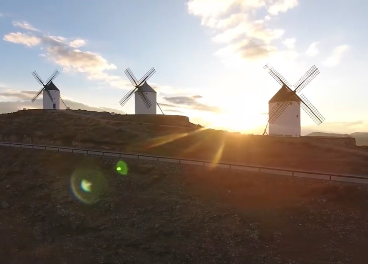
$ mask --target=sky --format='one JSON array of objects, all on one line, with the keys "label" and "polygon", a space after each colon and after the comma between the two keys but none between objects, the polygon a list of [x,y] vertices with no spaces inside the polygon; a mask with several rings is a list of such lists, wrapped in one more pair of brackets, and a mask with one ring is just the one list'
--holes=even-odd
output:
[{"label": "sky", "polygon": [[147,81],[157,92],[158,101],[166,114],[183,115],[189,116],[191,122],[210,127],[247,133],[262,133],[267,122],[268,102],[281,86],[262,68],[266,64],[271,65],[293,85],[314,64],[321,72],[302,92],[326,119],[319,127],[306,114],[302,113],[302,134],[318,131],[340,133],[347,133],[368,131],[368,73],[368,37],[366,33],[368,2],[364,0],[157,0],[73,0],[48,1],[44,0],[14,0],[0,2],[0,61],[2,66],[0,73],[0,112],[10,112],[25,108],[41,108],[41,98],[32,103],[31,99],[41,88],[31,75],[34,70],[45,80],[57,69],[61,74],[53,81],[61,91],[61,96],[72,109],[83,109],[134,114],[134,99],[121,108],[119,101],[133,87],[123,72],[128,66],[139,80],[152,66],[157,72]]}]

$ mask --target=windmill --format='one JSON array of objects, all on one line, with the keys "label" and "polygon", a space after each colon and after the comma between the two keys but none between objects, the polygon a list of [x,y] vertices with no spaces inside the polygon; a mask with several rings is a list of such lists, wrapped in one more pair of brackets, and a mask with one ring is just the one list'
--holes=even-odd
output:
[{"label": "windmill", "polygon": [[297,136],[301,136],[300,108],[302,108],[315,123],[320,125],[325,119],[319,112],[303,94],[297,95],[320,73],[316,66],[312,66],[296,83],[293,87],[290,85],[285,78],[272,67],[265,65],[264,67],[269,73],[282,87],[269,101],[269,117],[267,125],[264,132],[264,136],[266,134],[267,126],[269,126],[269,134],[272,135]]},{"label": "windmill", "polygon": [[60,99],[65,106],[67,110],[68,108],[65,103],[60,96],[60,90],[56,87],[52,81],[59,75],[59,71],[55,70],[52,75],[48,78],[46,82],[43,81],[36,71],[32,72],[33,77],[35,78],[37,82],[43,86],[41,89],[32,100],[33,103],[42,92],[43,92],[43,109],[55,109],[59,110],[60,108]]},{"label": "windmill", "polygon": [[132,84],[135,87],[125,95],[119,102],[121,106],[124,106],[127,102],[132,96],[134,93],[135,97],[135,114],[156,114],[156,104],[164,115],[161,108],[157,102],[157,94],[155,90],[151,86],[147,84],[147,80],[155,73],[155,69],[152,68],[138,81],[132,72],[128,67],[125,71],[125,73]]}]

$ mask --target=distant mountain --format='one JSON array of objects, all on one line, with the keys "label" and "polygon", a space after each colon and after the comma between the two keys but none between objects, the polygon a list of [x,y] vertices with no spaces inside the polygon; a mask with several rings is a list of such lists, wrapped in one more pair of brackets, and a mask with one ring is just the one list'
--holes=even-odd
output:
[{"label": "distant mountain", "polygon": [[346,134],[342,134],[332,133],[316,132],[312,132],[312,133],[305,135],[308,136],[316,136],[331,137],[344,137],[348,135]]},{"label": "distant mountain", "polygon": [[305,136],[316,136],[335,137],[344,137],[349,136],[355,138],[357,146],[361,146],[365,145],[368,146],[368,132],[356,132],[349,134],[344,134],[330,133],[318,132],[314,132],[307,135]]}]

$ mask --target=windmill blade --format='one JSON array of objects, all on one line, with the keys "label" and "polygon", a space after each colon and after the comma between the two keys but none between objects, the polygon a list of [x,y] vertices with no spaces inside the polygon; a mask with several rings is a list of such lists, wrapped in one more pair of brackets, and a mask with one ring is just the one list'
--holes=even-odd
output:
[{"label": "windmill blade", "polygon": [[60,97],[60,98],[66,109],[68,108],[63,99]]},{"label": "windmill blade", "polygon": [[40,91],[35,95],[31,101],[34,102],[41,93],[42,93],[45,88],[46,87],[42,87]]},{"label": "windmill blade", "polygon": [[163,115],[165,115],[159,104],[156,102],[156,103]]},{"label": "windmill blade", "polygon": [[139,83],[138,85],[140,86],[141,84],[149,78],[155,73],[155,69],[153,68],[152,68],[139,80],[138,84]]},{"label": "windmill blade", "polygon": [[320,72],[316,66],[312,66],[310,70],[305,73],[303,77],[300,78],[298,82],[294,85],[295,89],[295,91],[299,93],[300,92],[317,76]]},{"label": "windmill blade", "polygon": [[282,104],[284,102],[278,102],[269,112],[269,114],[268,112],[269,117],[273,115]]},{"label": "windmill blade", "polygon": [[53,102],[53,99],[49,91],[47,89],[44,91],[46,91],[51,101]]},{"label": "windmill blade", "polygon": [[151,103],[147,97],[146,97],[144,93],[138,90],[138,92],[137,92],[145,104],[147,108],[150,108],[151,104]]},{"label": "windmill blade", "polygon": [[133,73],[130,68],[127,68],[126,70],[130,75],[133,79],[136,84],[138,83],[137,79]]},{"label": "windmill blade", "polygon": [[128,71],[129,68],[124,71],[126,75],[134,87],[138,86],[137,81],[136,83],[136,79],[132,72]]},{"label": "windmill blade", "polygon": [[291,88],[289,87],[292,87],[290,83],[288,83],[288,82],[281,74],[277,72],[274,68],[267,65],[266,64],[263,68],[267,70],[270,75],[281,85],[285,84],[290,90]]},{"label": "windmill blade", "polygon": [[277,105],[270,111],[269,122],[270,123],[274,123],[277,119],[285,110],[288,107],[290,103],[289,101],[283,101],[285,102],[281,102]]},{"label": "windmill blade", "polygon": [[59,75],[59,73],[56,69],[53,74],[47,79],[46,84],[47,85]]},{"label": "windmill blade", "polygon": [[301,107],[317,125],[320,125],[325,119],[321,114],[311,103],[303,94],[301,94],[299,100],[300,98]]},{"label": "windmill blade", "polygon": [[38,83],[44,86],[45,86],[45,85],[42,79],[37,73],[35,70],[34,72],[32,72],[33,77],[35,78]]},{"label": "windmill blade", "polygon": [[129,99],[130,99],[133,94],[137,89],[138,88],[134,88],[124,96],[119,102],[121,106],[124,106]]}]

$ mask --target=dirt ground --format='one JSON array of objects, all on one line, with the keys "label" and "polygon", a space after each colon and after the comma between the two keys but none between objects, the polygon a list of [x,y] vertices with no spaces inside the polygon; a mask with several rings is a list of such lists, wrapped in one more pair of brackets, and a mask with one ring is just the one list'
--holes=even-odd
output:
[{"label": "dirt ground", "polygon": [[[235,172],[217,169],[207,169],[183,165],[126,160],[128,172],[125,176],[116,171],[115,161],[108,161],[65,153],[54,153],[49,151],[17,149],[0,147],[0,263],[80,264],[157,263],[245,263],[249,264],[302,263],[308,264],[367,263],[368,255],[366,248],[368,243],[368,188],[364,186],[350,185],[316,180]],[[90,192],[81,192],[80,182],[83,178],[92,183]]]}]

